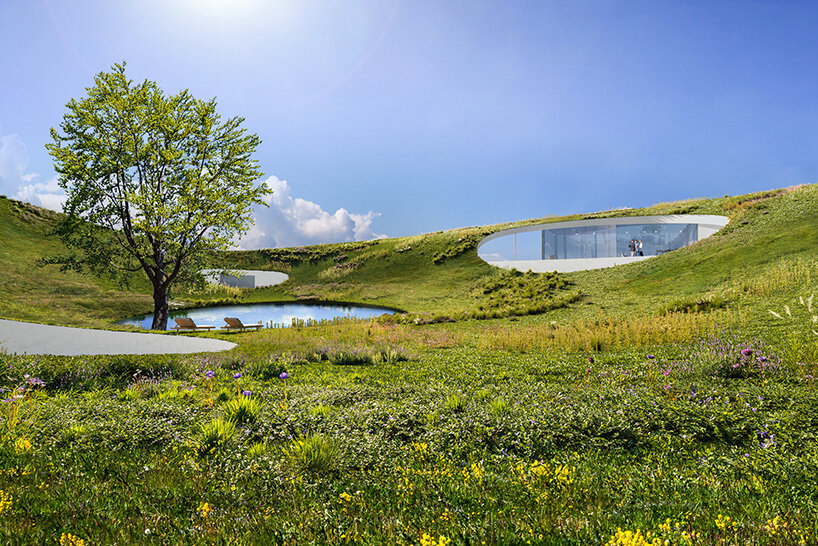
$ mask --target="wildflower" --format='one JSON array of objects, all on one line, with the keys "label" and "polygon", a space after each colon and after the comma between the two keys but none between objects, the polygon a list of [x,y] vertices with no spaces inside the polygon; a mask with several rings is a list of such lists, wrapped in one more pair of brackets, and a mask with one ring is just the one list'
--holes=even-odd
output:
[{"label": "wildflower", "polygon": [[209,379],[213,379],[215,376],[215,371],[211,370],[207,370],[205,374],[205,377]]},{"label": "wildflower", "polygon": [[451,539],[448,538],[443,535],[439,535],[438,541],[432,536],[426,533],[424,533],[420,540],[421,546],[447,546],[451,543]]},{"label": "wildflower", "polygon": [[242,374],[239,372],[238,372],[233,375],[234,379],[238,379],[242,377]]},{"label": "wildflower", "polygon": [[774,535],[788,528],[788,525],[786,521],[781,520],[779,516],[775,516],[772,520],[767,520],[766,524],[762,529],[768,533]]},{"label": "wildflower", "polygon": [[253,394],[251,390],[244,390],[243,392],[242,390],[242,395],[248,397],[252,396],[252,394]]},{"label": "wildflower", "polygon": [[616,532],[605,545],[608,546],[650,546],[663,544],[659,538],[650,539],[650,532],[647,536],[642,534],[641,530],[637,529],[636,531],[624,530],[618,528]]},{"label": "wildflower", "polygon": [[204,502],[202,502],[197,509],[197,511],[200,515],[203,518],[207,518],[212,509],[209,504],[210,503]]},{"label": "wildflower", "polygon": [[29,452],[32,448],[31,442],[26,438],[18,438],[14,444],[14,449],[16,454],[20,454]]},{"label": "wildflower", "polygon": [[747,357],[751,356],[753,352],[753,350],[749,348],[745,348],[741,350],[741,352],[742,356]]},{"label": "wildflower", "polygon": [[79,537],[68,533],[62,533],[59,542],[61,546],[85,546],[85,541]]},{"label": "wildflower", "polygon": [[6,511],[11,507],[13,498],[11,494],[4,491],[0,489],[0,514]]},{"label": "wildflower", "polygon": [[339,495],[340,499],[344,501],[349,502],[351,501],[353,497],[349,493],[345,492],[344,492]]},{"label": "wildflower", "polygon": [[646,357],[647,359],[651,360],[655,359],[655,355],[651,354],[647,354]]},{"label": "wildflower", "polygon": [[715,524],[719,530],[724,530],[729,528],[733,528],[736,526],[736,522],[732,520],[729,516],[724,516],[719,514],[715,520]]},{"label": "wildflower", "polygon": [[588,357],[588,362],[591,364],[595,363],[594,362],[594,358],[591,356]]},{"label": "wildflower", "polygon": [[279,377],[281,378],[279,379],[285,380],[289,378],[289,374],[285,371],[286,372],[282,372]]}]

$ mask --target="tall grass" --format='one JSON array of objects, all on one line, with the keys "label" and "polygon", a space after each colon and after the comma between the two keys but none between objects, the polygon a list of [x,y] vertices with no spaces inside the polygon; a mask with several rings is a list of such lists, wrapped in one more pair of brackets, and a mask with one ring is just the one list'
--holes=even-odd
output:
[{"label": "tall grass", "polygon": [[473,335],[473,342],[477,347],[494,350],[510,350],[515,351],[541,349],[558,349],[570,351],[595,351],[691,341],[703,335],[713,335],[725,327],[733,327],[741,322],[741,312],[727,308],[713,313],[671,313],[661,316],[633,316],[578,320],[562,325],[550,323],[520,326],[514,325],[491,327]]},{"label": "tall grass", "polygon": [[741,271],[729,281],[726,287],[727,294],[746,294],[760,296],[768,296],[773,295],[782,290],[811,284],[814,280],[818,280],[818,261],[799,257],[795,259],[781,259],[759,270]]}]

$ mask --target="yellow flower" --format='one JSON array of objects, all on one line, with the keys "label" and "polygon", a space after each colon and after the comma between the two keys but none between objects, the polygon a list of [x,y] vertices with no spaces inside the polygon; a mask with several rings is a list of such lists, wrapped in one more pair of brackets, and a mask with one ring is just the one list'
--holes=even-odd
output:
[{"label": "yellow flower", "polygon": [[28,452],[32,449],[32,445],[30,441],[26,438],[19,438],[15,441],[14,448],[16,454],[20,454]]},{"label": "yellow flower", "polygon": [[85,541],[79,537],[68,533],[62,533],[59,543],[60,543],[60,546],[85,546]]},{"label": "yellow flower", "polygon": [[0,489],[0,513],[4,512],[11,508],[12,502],[12,495]]},{"label": "yellow flower", "polygon": [[735,528],[737,523],[728,516],[724,516],[720,514],[716,517],[715,523],[718,529],[723,530],[730,528]]},{"label": "yellow flower", "polygon": [[560,465],[555,470],[555,477],[557,482],[563,485],[567,486],[573,484],[576,473],[576,467],[569,467],[566,465]]},{"label": "yellow flower", "polygon": [[544,465],[538,461],[534,461],[531,465],[531,473],[537,477],[541,477],[545,476],[548,472],[548,468]]},{"label": "yellow flower", "polygon": [[606,546],[660,546],[663,544],[660,538],[656,538],[650,539],[650,533],[646,536],[642,534],[641,530],[631,531],[618,528],[616,532],[606,544]]},{"label": "yellow flower", "polygon": [[197,509],[197,511],[201,516],[203,518],[207,518],[212,509],[211,509],[210,505],[206,502],[202,502]]},{"label": "yellow flower", "polygon": [[420,540],[420,546],[447,546],[451,543],[451,539],[448,538],[443,535],[439,535],[438,540],[435,540],[434,537],[426,533],[424,533]]},{"label": "yellow flower", "polygon": [[349,502],[351,501],[353,497],[349,493],[345,492],[344,492],[339,495],[340,497],[343,501]]},{"label": "yellow flower", "polygon": [[767,532],[773,535],[778,533],[779,531],[787,529],[788,525],[786,521],[781,520],[779,516],[775,516],[772,520],[767,520],[767,524],[762,528]]}]

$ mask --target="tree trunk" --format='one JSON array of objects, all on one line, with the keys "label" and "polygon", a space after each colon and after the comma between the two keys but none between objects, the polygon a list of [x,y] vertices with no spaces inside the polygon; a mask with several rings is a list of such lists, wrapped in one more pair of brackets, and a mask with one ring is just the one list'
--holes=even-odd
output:
[{"label": "tree trunk", "polygon": [[154,315],[151,329],[156,330],[163,330],[167,329],[168,317],[168,295],[167,288],[161,283],[154,284],[154,292],[153,296],[154,302]]}]

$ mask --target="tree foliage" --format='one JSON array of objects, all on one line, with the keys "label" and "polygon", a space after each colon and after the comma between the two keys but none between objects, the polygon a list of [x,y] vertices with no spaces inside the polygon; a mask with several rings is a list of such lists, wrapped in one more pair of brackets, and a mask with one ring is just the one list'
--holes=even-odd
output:
[{"label": "tree foliage", "polygon": [[115,272],[144,271],[154,288],[154,329],[166,328],[168,289],[204,251],[225,248],[253,224],[251,205],[263,203],[262,197],[271,191],[263,184],[255,184],[262,175],[252,155],[260,143],[259,137],[242,127],[244,118],[234,117],[223,122],[216,110],[216,100],[197,100],[186,91],[166,96],[154,81],[133,82],[125,76],[125,63],[114,65],[110,72],[100,72],[82,100],[70,100],[59,131],[51,129],[52,140],[46,147],[54,159],[61,187],[66,191],[65,218],[58,231],[66,245],[79,252],[62,260],[65,265],[76,268],[87,266],[96,271]]}]

